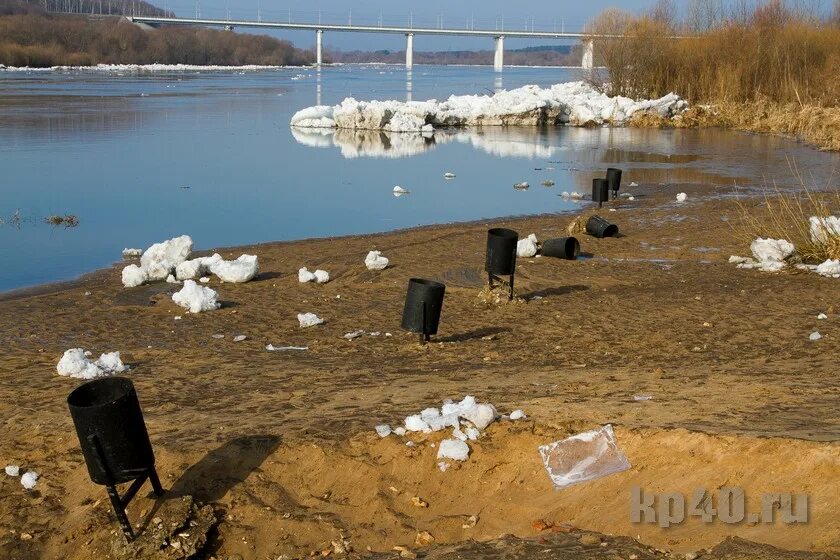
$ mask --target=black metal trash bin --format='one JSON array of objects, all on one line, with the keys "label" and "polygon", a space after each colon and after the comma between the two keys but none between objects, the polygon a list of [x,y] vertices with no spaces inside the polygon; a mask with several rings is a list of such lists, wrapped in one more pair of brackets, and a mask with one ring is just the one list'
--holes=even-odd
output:
[{"label": "black metal trash bin", "polygon": [[421,343],[428,341],[431,335],[437,334],[445,292],[445,285],[434,281],[417,278],[411,278],[409,282],[402,319],[401,327],[406,330],[420,334]]},{"label": "black metal trash bin", "polygon": [[489,286],[493,290],[495,280],[501,281],[501,276],[509,276],[510,298],[513,299],[514,280],[516,264],[517,248],[519,236],[516,231],[503,228],[493,228],[488,231],[486,252],[485,269],[488,274]]},{"label": "black metal trash bin", "polygon": [[617,236],[619,232],[618,226],[599,216],[593,216],[587,221],[586,228],[587,233],[598,238],[611,237]]},{"label": "black metal trash bin", "polygon": [[[76,430],[91,480],[95,483],[106,486],[118,520],[128,541],[133,540],[133,533],[124,509],[145,481],[150,480],[156,494],[163,493],[155,468],[155,459],[136,392],[131,381],[123,377],[109,377],[88,382],[75,389],[66,399]],[[120,497],[116,489],[116,484],[134,481],[124,497]]]},{"label": "black metal trash bin", "polygon": [[592,200],[598,203],[600,208],[604,202],[609,200],[609,184],[607,180],[602,178],[594,178],[592,184]]},{"label": "black metal trash bin", "polygon": [[575,260],[580,252],[580,242],[574,237],[565,237],[546,240],[542,243],[541,252],[543,256],[553,257],[570,260]]},{"label": "black metal trash bin", "polygon": [[622,170],[617,168],[608,168],[607,170],[606,179],[609,185],[610,192],[611,190],[613,199],[617,198],[621,186]]}]

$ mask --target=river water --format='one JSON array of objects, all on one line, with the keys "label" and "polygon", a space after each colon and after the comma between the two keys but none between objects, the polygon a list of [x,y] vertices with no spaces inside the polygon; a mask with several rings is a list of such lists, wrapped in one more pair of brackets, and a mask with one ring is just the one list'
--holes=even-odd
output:
[{"label": "river water", "polygon": [[[727,131],[673,131],[622,129],[494,129],[436,134],[435,139],[374,133],[324,133],[291,131],[287,123],[295,111],[316,103],[333,104],[348,96],[367,99],[440,99],[452,94],[488,93],[534,83],[543,86],[580,78],[574,69],[508,68],[500,78],[490,68],[418,66],[411,74],[395,66],[342,66],[322,69],[288,69],[254,72],[109,73],[90,71],[0,73],[0,291],[65,279],[117,262],[124,247],[146,247],[156,241],[185,233],[192,236],[198,248],[384,231],[418,225],[568,210],[578,204],[558,196],[562,191],[588,192],[592,176],[601,175],[608,164],[625,168],[625,181],[759,185],[767,181],[790,182],[788,160],[794,160],[823,184],[840,165],[840,158],[780,138]],[[50,214],[77,215],[80,224],[71,228],[44,223]],[[409,196],[393,197],[395,184],[412,192]],[[512,189],[521,180],[531,183],[527,191]],[[556,182],[550,189],[541,185],[545,179]],[[453,180],[443,178],[445,171],[457,174]]]}]

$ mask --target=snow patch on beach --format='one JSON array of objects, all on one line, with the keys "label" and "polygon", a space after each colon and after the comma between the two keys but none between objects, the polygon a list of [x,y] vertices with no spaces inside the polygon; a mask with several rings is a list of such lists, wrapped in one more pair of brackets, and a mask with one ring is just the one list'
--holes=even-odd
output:
[{"label": "snow patch on beach", "polygon": [[121,360],[119,352],[104,353],[95,361],[91,361],[83,348],[67,349],[57,364],[57,375],[68,377],[89,380],[121,373],[130,369]]},{"label": "snow patch on beach", "polygon": [[686,110],[689,105],[674,93],[652,100],[635,100],[621,96],[610,97],[584,82],[568,82],[554,85],[546,89],[533,85],[499,92],[493,95],[472,95],[450,96],[446,101],[361,101],[348,97],[338,105],[309,107],[295,113],[290,122],[291,126],[301,128],[333,128],[359,130],[379,130],[393,132],[427,132],[439,128],[482,126],[535,126],[565,124],[576,126],[602,125],[608,123],[622,125],[637,112],[652,112],[668,119]]}]

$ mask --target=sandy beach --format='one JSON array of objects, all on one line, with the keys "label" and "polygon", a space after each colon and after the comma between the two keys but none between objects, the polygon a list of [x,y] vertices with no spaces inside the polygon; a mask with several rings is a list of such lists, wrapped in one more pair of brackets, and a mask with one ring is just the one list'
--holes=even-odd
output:
[{"label": "sandy beach", "polygon": [[[497,305],[480,301],[487,227],[509,227],[542,240],[563,235],[573,213],[426,227],[376,235],[312,240],[216,250],[229,259],[244,253],[259,255],[261,275],[244,285],[209,280],[223,307],[193,316],[170,301],[177,285],[159,283],[124,289],[118,265],[75,282],[0,296],[0,462],[18,464],[41,474],[35,490],[25,491],[16,478],[0,475],[0,558],[118,558],[119,534],[103,489],[90,483],[65,400],[80,381],[56,376],[56,363],[67,348],[120,352],[139,394],[166,496],[156,504],[146,487],[129,507],[129,517],[142,527],[154,525],[158,510],[186,495],[212,506],[219,522],[198,558],[263,559],[339,556],[458,558],[533,558],[548,550],[553,558],[681,558],[693,552],[705,558],[840,558],[840,379],[840,282],[810,273],[739,270],[727,258],[750,253],[733,228],[739,214],[731,189],[698,185],[676,187],[646,184],[632,189],[637,199],[612,203],[599,214],[620,225],[622,237],[601,239],[579,234],[584,259],[519,258],[516,302]],[[705,523],[693,517],[669,528],[630,522],[627,498],[632,487],[689,494],[696,488],[740,487],[746,492],[748,511],[757,510],[762,492],[795,492],[809,495],[809,523]],[[435,455],[443,433],[378,437],[376,424],[399,425],[406,416],[467,394],[494,404],[503,415],[522,408],[529,418],[520,421],[498,420],[472,447],[470,460],[440,472]],[[628,471],[558,491],[551,486],[537,446],[610,423],[633,468]],[[425,347],[399,327],[406,286],[412,276],[438,280],[448,286],[439,334]],[[333,279],[325,285],[299,284],[296,271],[303,266],[328,270]],[[392,261],[389,269],[369,272],[362,263],[367,252],[376,248]],[[296,314],[314,311],[326,324],[301,330]],[[305,351],[268,352],[267,345],[309,347]],[[361,329],[381,334],[346,340],[344,334]],[[686,203],[673,202],[680,189],[692,193]]]}]

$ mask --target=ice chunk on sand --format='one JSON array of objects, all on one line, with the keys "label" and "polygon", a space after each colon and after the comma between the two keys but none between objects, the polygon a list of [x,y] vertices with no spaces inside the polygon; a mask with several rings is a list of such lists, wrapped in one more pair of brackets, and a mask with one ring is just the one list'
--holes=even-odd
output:
[{"label": "ice chunk on sand", "polygon": [[731,264],[739,264],[750,263],[754,262],[753,259],[747,258],[749,257],[744,257],[732,255],[731,257],[730,255],[728,262]]},{"label": "ice chunk on sand", "polygon": [[177,279],[182,281],[189,279],[195,279],[203,276],[209,272],[211,266],[224,260],[218,253],[208,257],[200,257],[182,262],[176,266],[175,273]]},{"label": "ice chunk on sand", "polygon": [[296,351],[305,351],[309,350],[309,347],[290,346],[286,346],[276,347],[272,344],[269,344],[265,347],[268,352]]},{"label": "ice chunk on sand", "polygon": [[441,441],[438,451],[437,458],[440,459],[449,459],[459,461],[464,461],[468,459],[470,448],[466,443],[458,439],[449,439]]},{"label": "ice chunk on sand", "polygon": [[824,313],[820,313],[817,315],[817,319],[820,320],[824,320],[828,319],[828,316]]},{"label": "ice chunk on sand", "polygon": [[412,432],[424,432],[428,433],[431,432],[431,429],[427,423],[422,419],[421,415],[413,415],[407,417],[404,422],[406,430]]},{"label": "ice chunk on sand", "polygon": [[767,265],[770,263],[781,263],[784,267],[784,261],[792,255],[795,250],[794,245],[787,241],[782,239],[775,240],[771,239],[758,238],[751,243],[750,249],[756,260],[763,265]]},{"label": "ice chunk on sand", "polygon": [[8,465],[5,467],[5,471],[6,475],[15,477],[19,476],[20,472],[20,467],[16,465]]},{"label": "ice chunk on sand", "polygon": [[103,353],[97,361],[91,362],[83,348],[75,348],[67,350],[57,364],[57,373],[61,376],[83,379],[93,379],[126,371],[129,368],[122,363],[119,352]]},{"label": "ice chunk on sand", "polygon": [[680,203],[682,203],[686,201],[688,197],[686,193],[678,193],[676,197],[676,201]]},{"label": "ice chunk on sand", "polygon": [[214,274],[222,281],[232,283],[242,283],[250,281],[256,276],[259,271],[258,260],[257,256],[244,254],[232,261],[221,260],[211,263],[208,268]]},{"label": "ice chunk on sand", "polygon": [[365,264],[368,270],[382,270],[386,268],[389,263],[389,259],[383,256],[380,251],[370,251],[367,255],[365,259]]},{"label": "ice chunk on sand", "polygon": [[143,253],[143,249],[133,248],[124,248],[122,251],[122,256],[131,258],[132,257],[140,257]]},{"label": "ice chunk on sand", "polygon": [[498,415],[494,406],[488,403],[482,403],[460,412],[459,416],[469,421],[479,430],[483,430],[493,422]]},{"label": "ice chunk on sand", "polygon": [[122,271],[121,277],[123,286],[129,288],[140,286],[148,280],[148,276],[145,270],[136,264],[132,264],[125,267]]},{"label": "ice chunk on sand", "polygon": [[509,417],[510,419],[511,420],[515,421],[518,420],[525,419],[527,418],[523,410],[519,409],[512,411]]},{"label": "ice chunk on sand", "polygon": [[469,440],[472,441],[477,440],[480,436],[480,432],[477,428],[473,427],[468,427],[464,432]]},{"label": "ice chunk on sand", "polygon": [[328,272],[324,270],[319,269],[314,272],[315,281],[319,284],[323,284],[329,282],[330,276]]},{"label": "ice chunk on sand", "polygon": [[235,342],[239,342],[243,341],[247,339],[247,336],[245,335],[238,335],[233,338],[234,343]]},{"label": "ice chunk on sand", "polygon": [[407,431],[406,427],[401,426],[400,427],[394,428],[393,431],[394,434],[401,437],[406,435]]},{"label": "ice chunk on sand", "polygon": [[840,259],[835,260],[827,260],[819,265],[814,269],[815,272],[823,276],[836,278],[840,276]]},{"label": "ice chunk on sand", "polygon": [[179,282],[174,275],[170,274],[166,279],[166,282],[171,284],[175,284],[179,283]]},{"label": "ice chunk on sand", "polygon": [[172,297],[173,302],[188,310],[192,313],[197,313],[217,309],[221,306],[217,301],[217,292],[207,287],[199,286],[194,280],[185,280],[182,289],[174,294]]},{"label": "ice chunk on sand", "polygon": [[315,280],[315,274],[309,271],[307,267],[301,267],[298,272],[298,279],[300,283],[307,283]]},{"label": "ice chunk on sand", "polygon": [[164,280],[181,263],[188,259],[192,250],[193,242],[189,236],[184,235],[152,245],[141,255],[141,266],[145,270],[149,280]]},{"label": "ice chunk on sand", "polygon": [[571,485],[627,470],[632,467],[623,452],[618,448],[614,433],[611,425],[607,425],[599,429],[586,432],[539,447],[545,467],[556,488],[563,488]]},{"label": "ice chunk on sand", "polygon": [[535,256],[537,252],[537,238],[535,234],[530,234],[527,238],[519,240],[517,244],[517,256],[520,257],[530,258]]},{"label": "ice chunk on sand", "polygon": [[298,314],[297,317],[301,328],[306,328],[326,323],[323,319],[319,317],[316,314],[309,312],[306,313]]},{"label": "ice chunk on sand", "polygon": [[34,471],[29,471],[21,476],[21,483],[25,489],[29,490],[33,489],[36,485],[37,481],[39,477],[38,473]]},{"label": "ice chunk on sand", "polygon": [[809,339],[812,341],[816,341],[821,339],[823,337],[822,336],[818,331],[814,331],[809,335]]},{"label": "ice chunk on sand", "polygon": [[822,244],[828,241],[829,237],[840,237],[840,217],[836,216],[819,217],[815,216],[809,218],[810,226],[810,235],[813,242],[818,244]]},{"label": "ice chunk on sand", "polygon": [[382,438],[384,438],[390,435],[392,430],[391,431],[390,425],[385,424],[375,426],[375,429],[378,435]]}]

